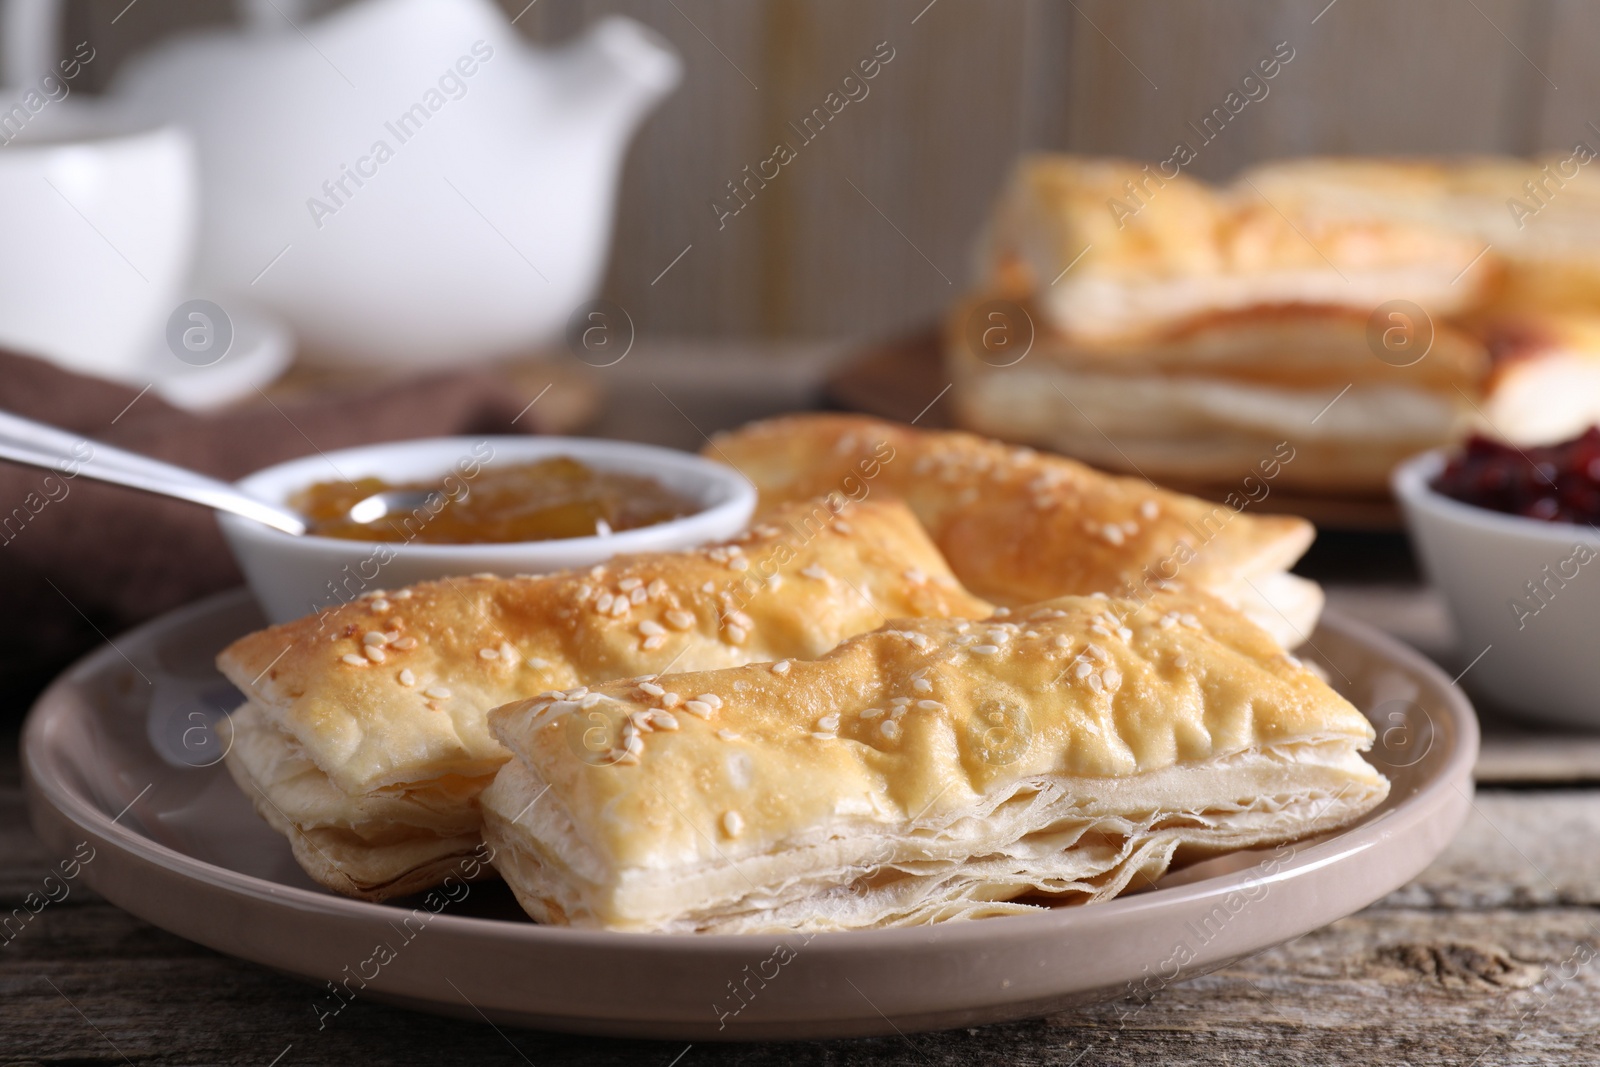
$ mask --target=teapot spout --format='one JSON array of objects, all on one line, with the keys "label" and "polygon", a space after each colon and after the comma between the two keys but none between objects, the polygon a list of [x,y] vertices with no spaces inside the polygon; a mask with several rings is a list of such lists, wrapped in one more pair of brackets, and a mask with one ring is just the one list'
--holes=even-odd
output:
[{"label": "teapot spout", "polygon": [[635,20],[621,16],[609,16],[596,22],[560,52],[561,74],[572,97],[586,98],[591,107],[610,112],[619,123],[631,126],[680,83],[683,74],[682,61],[670,44],[653,30]]}]

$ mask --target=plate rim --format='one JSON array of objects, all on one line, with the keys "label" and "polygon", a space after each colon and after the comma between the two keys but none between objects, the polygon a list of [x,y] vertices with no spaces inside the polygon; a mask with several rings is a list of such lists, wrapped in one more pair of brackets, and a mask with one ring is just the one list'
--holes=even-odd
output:
[{"label": "plate rim", "polygon": [[[1433,776],[1387,811],[1303,849],[1273,873],[1253,875],[1251,870],[1227,872],[1188,883],[1100,902],[1092,908],[1054,908],[1031,914],[992,917],[985,920],[877,929],[815,932],[806,943],[837,954],[875,953],[935,945],[948,949],[995,939],[999,922],[1009,931],[1027,923],[1042,936],[1058,936],[1082,923],[1223,897],[1242,889],[1284,882],[1369,849],[1400,824],[1424,819],[1445,793],[1466,784],[1465,798],[1471,799],[1471,775],[1481,735],[1470,701],[1437,665],[1409,646],[1372,626],[1329,609],[1317,628],[1332,630],[1433,681],[1458,740]],[[40,773],[46,733],[55,717],[66,712],[69,688],[105,660],[122,657],[110,641],[80,658],[53,680],[31,706],[23,726],[21,752],[24,791],[33,825],[40,826],[39,804],[47,804],[67,822],[121,848],[133,858],[183,876],[210,889],[239,894],[265,904],[329,918],[369,919],[394,915],[394,906],[345,898],[329,892],[285,885],[196,859],[122,825],[64,783]],[[663,933],[584,929],[439,913],[429,922],[463,937],[491,937],[512,947],[536,949],[546,943],[644,954],[717,953],[748,950],[760,935],[740,933]],[[233,609],[250,596],[243,588],[215,594],[163,614],[117,636],[123,643],[144,639],[154,630],[178,627],[198,616]]]}]

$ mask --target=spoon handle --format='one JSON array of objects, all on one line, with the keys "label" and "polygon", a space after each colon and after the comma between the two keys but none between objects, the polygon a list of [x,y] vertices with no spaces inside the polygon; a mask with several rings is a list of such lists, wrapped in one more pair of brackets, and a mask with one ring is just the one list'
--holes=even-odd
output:
[{"label": "spoon handle", "polygon": [[63,473],[73,472],[94,479],[196,503],[246,517],[287,533],[298,535],[305,533],[306,525],[299,515],[248,496],[230,484],[163,462],[81,437],[53,427],[0,410],[0,459]]}]

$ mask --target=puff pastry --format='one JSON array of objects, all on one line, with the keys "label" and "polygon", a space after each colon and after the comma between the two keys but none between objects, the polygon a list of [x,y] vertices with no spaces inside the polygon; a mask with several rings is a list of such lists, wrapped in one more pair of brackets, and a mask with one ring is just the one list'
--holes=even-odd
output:
[{"label": "puff pastry", "polygon": [[1494,280],[1496,260],[1492,253],[1463,278],[1484,247],[1476,238],[1420,220],[1316,210],[1314,201],[1276,196],[1283,183],[1272,184],[1270,193],[1245,181],[1222,190],[1179,172],[1172,179],[1131,161],[1059,155],[1033,155],[1020,160],[996,207],[979,266],[990,285],[1019,268],[1054,329],[1076,342],[1101,342],[1153,336],[1187,320],[1211,313],[1267,305],[1328,305],[1368,311],[1388,299],[1410,299],[1442,316],[1472,305]]},{"label": "puff pastry", "polygon": [[[492,711],[489,725],[515,756],[484,795],[485,832],[500,870],[530,915],[542,922],[636,931],[721,932],[840,929],[923,923],[1028,911],[1042,902],[1095,902],[1150,883],[1176,860],[1299,839],[1348,824],[1384,799],[1389,783],[1360,757],[1374,731],[1359,712],[1245,618],[1204,594],[1166,593],[1148,601],[1071,596],[990,621],[903,620],[848,641],[817,661],[754,665],[551,693]],[[582,759],[575,738],[596,730],[611,737],[608,760]]]},{"label": "puff pastry", "polygon": [[909,426],[851,415],[796,415],[764,421],[715,438],[702,454],[733,465],[758,487],[762,510],[830,493],[841,501],[883,494],[903,499],[923,522],[966,589],[1000,605],[1015,606],[1057,596],[1096,593],[1143,596],[1178,577],[1241,608],[1286,647],[1298,646],[1314,628],[1323,600],[1319,586],[1286,572],[1312,542],[1312,525],[1295,517],[1255,514],[1159,488],[1142,480],[1108,475],[1074,461],[957,432],[922,431]]},{"label": "puff pastry", "polygon": [[375,900],[428,888],[479,844],[478,795],[509,756],[485,725],[489,709],[532,693],[666,670],[700,670],[789,657],[814,657],[897,616],[986,616],[993,608],[961,588],[913,516],[899,503],[869,502],[835,509],[806,503],[772,511],[751,531],[726,544],[689,552],[621,557],[587,571],[544,576],[454,578],[366,596],[320,617],[310,617],[245,636],[218,656],[219,668],[249,699],[236,713],[228,767],[265,818],[289,838],[300,863],[317,881],[336,891]]},{"label": "puff pastry", "polygon": [[1245,171],[1241,177],[1276,202],[1329,219],[1358,218],[1409,225],[1420,224],[1466,236],[1481,248],[1490,247],[1500,276],[1487,294],[1498,310],[1600,313],[1600,176],[1591,165],[1595,152],[1580,145],[1578,150],[1530,159],[1507,157],[1413,158],[1305,158],[1268,163]]},{"label": "puff pastry", "polygon": [[[946,323],[945,352],[957,422],[968,429],[1062,452],[1102,467],[1183,484],[1237,488],[1246,477],[1261,481],[1259,465],[1287,448],[1293,461],[1276,463],[1271,488],[1363,493],[1382,492],[1393,467],[1409,456],[1452,440],[1496,404],[1501,385],[1489,375],[1497,362],[1481,334],[1437,319],[1425,358],[1401,367],[1376,358],[1368,338],[1368,312],[1332,307],[1262,308],[1205,316],[1148,339],[1109,345],[1076,343],[1048,327],[1026,295],[1008,298],[1037,323],[1033,344],[1023,360],[996,366],[973,342],[967,322],[998,294],[977,294],[953,307]],[[1549,364],[1528,360],[1524,373]]]}]

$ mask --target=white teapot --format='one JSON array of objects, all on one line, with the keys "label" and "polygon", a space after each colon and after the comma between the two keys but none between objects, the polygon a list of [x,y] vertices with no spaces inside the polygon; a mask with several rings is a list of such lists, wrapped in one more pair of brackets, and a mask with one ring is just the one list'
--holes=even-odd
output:
[{"label": "white teapot", "polygon": [[668,45],[640,23],[621,17],[602,18],[574,42],[554,51],[529,47],[491,0],[361,0],[313,21],[294,19],[295,4],[253,5],[254,25],[246,31],[208,31],[172,39],[124,65],[112,88],[126,103],[190,127],[199,147],[203,215],[196,278],[225,305],[230,292],[274,308],[291,321],[309,353],[333,363],[431,367],[492,358],[557,336],[575,308],[595,294],[602,278],[622,155],[637,123],[681,78],[681,62]]}]

